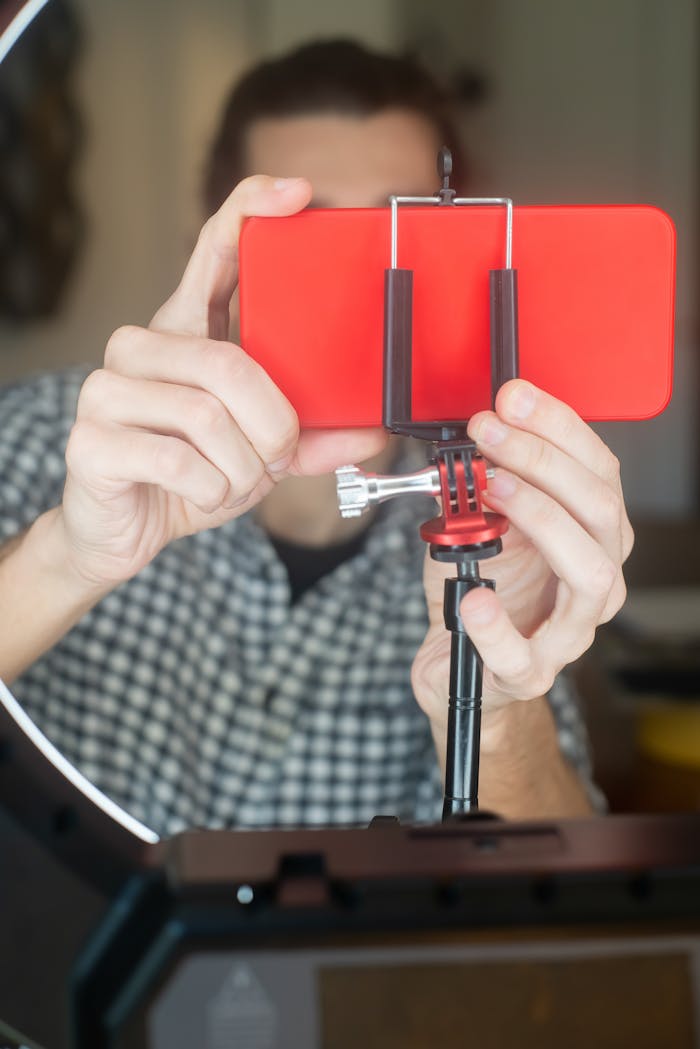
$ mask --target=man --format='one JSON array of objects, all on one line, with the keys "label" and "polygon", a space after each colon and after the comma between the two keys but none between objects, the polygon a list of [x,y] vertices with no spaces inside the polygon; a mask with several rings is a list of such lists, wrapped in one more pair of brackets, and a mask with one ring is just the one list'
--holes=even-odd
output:
[{"label": "man", "polygon": [[[313,45],[255,70],[232,94],[207,172],[207,201],[218,209],[205,225],[179,286],[147,328],[120,328],[107,345],[104,367],[88,376],[46,377],[7,391],[0,402],[3,556],[0,562],[0,672],[50,737],[104,790],[161,833],[189,824],[254,825],[366,821],[378,812],[429,820],[438,814],[446,722],[449,640],[442,621],[442,573],[426,559],[424,596],[420,577],[425,550],[417,531],[426,504],[390,503],[369,521],[341,521],[336,508],[333,467],[372,456],[380,469],[401,454],[377,431],[299,433],[293,408],[245,351],[228,340],[237,274],[237,236],[246,215],[289,215],[312,203],[342,207],[383,204],[390,193],[429,194],[435,189],[435,155],[443,142],[454,146],[442,95],[417,66],[341,42]],[[552,687],[559,671],[590,645],[596,626],[616,612],[625,596],[621,568],[632,542],[614,457],[572,410],[525,382],[513,381],[500,391],[496,412],[481,412],[470,421],[469,432],[495,468],[487,503],[511,522],[502,554],[488,564],[498,590],[477,589],[461,605],[463,620],[485,662],[480,803],[507,816],[577,815],[591,811],[582,730],[574,704]]]}]

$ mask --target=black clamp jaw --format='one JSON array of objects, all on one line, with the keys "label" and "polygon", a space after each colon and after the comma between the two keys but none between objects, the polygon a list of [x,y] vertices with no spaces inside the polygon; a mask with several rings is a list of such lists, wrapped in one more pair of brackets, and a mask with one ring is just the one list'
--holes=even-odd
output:
[{"label": "black clamp jaw", "polygon": [[413,271],[398,267],[398,210],[401,205],[440,206],[501,206],[506,210],[505,267],[490,272],[491,366],[493,401],[501,384],[518,375],[517,273],[512,267],[513,204],[509,198],[460,198],[449,184],[453,158],[446,147],[438,154],[438,172],[443,185],[433,197],[391,197],[391,266],[385,272],[385,295],[382,422],[387,431],[434,443],[434,466],[404,477],[379,477],[365,474],[353,465],[336,470],[339,506],[344,517],[358,516],[373,504],[408,492],[442,496],[442,515],[421,525],[421,536],[430,546],[431,558],[456,564],[457,577],[445,581],[444,615],[446,627],[452,634],[448,720],[447,763],[443,819],[477,810],[482,676],[482,662],[461,621],[458,608],[464,595],[474,587],[495,585],[480,578],[477,561],[498,554],[507,523],[502,516],[482,511],[481,495],[486,486],[487,468],[474,443],[467,436],[467,419],[415,421],[412,412],[412,339]]}]

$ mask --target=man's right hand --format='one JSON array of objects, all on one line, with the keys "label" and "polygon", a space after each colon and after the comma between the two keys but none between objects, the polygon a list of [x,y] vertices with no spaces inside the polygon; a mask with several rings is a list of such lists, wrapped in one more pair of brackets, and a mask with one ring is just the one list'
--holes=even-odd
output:
[{"label": "man's right hand", "polygon": [[386,438],[379,430],[300,433],[294,409],[259,365],[228,340],[230,302],[238,280],[238,237],[243,220],[249,215],[287,215],[301,210],[310,200],[311,188],[305,179],[276,180],[258,175],[241,182],[203,228],[179,286],[146,329],[128,326],[115,332],[107,347],[103,368],[90,374],[83,387],[66,454],[68,472],[59,520],[68,564],[91,589],[106,590],[136,574],[171,540],[222,524],[254,506],[280,478],[293,474],[316,474],[330,471],[343,462],[360,460],[381,450]]},{"label": "man's right hand", "polygon": [[0,678],[11,682],[62,637],[82,616],[115,586],[135,575],[171,540],[220,525],[255,505],[281,477],[327,473],[344,462],[360,460],[380,451],[387,439],[381,430],[300,433],[294,409],[261,368],[228,340],[230,302],[238,281],[238,236],[245,216],[292,215],[309,202],[312,187],[304,179],[278,180],[258,175],[242,181],[203,228],[179,286],[147,328],[120,328],[110,339],[103,368],[93,373],[84,384],[66,453],[67,475],[62,504],[39,516],[23,535],[0,549]]}]

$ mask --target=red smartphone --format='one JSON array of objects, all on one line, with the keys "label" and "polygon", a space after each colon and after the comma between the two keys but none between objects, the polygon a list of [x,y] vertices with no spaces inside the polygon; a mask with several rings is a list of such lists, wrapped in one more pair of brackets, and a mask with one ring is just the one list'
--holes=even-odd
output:
[{"label": "red smartphone", "polygon": [[[675,231],[671,219],[657,208],[646,206],[538,206],[513,208],[512,263],[518,274],[519,374],[569,404],[586,420],[643,419],[661,413],[671,397],[672,383],[675,264]],[[262,365],[294,405],[303,428],[381,425],[385,269],[391,265],[391,211],[384,209],[318,209],[283,218],[250,218],[243,227],[240,243],[240,303],[241,345]],[[413,270],[413,418],[417,421],[463,419],[491,405],[489,272],[505,266],[506,216],[503,207],[402,207],[398,209],[397,266]]]}]

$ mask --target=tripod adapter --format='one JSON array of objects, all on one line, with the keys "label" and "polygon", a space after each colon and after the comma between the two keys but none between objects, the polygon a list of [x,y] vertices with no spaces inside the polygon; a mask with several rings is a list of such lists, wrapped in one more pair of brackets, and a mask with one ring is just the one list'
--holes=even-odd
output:
[{"label": "tripod adapter", "polygon": [[479,752],[483,663],[464,627],[459,611],[462,599],[473,588],[485,586],[493,588],[493,581],[480,578],[478,561],[495,556],[502,549],[501,536],[508,528],[505,517],[482,511],[481,494],[487,482],[486,464],[468,437],[435,443],[436,466],[411,475],[384,477],[364,474],[355,466],[341,468],[336,472],[341,511],[345,517],[358,516],[372,504],[410,492],[442,496],[442,514],[424,523],[420,529],[421,538],[429,544],[430,556],[439,562],[456,564],[457,576],[445,578],[443,608],[445,625],[451,636],[448,720],[443,820],[476,810],[478,806]]},{"label": "tripod adapter", "polygon": [[421,525],[421,536],[428,543],[431,557],[437,561],[456,564],[457,576],[444,580],[444,624],[451,635],[451,645],[446,766],[443,819],[477,810],[483,663],[465,629],[460,613],[461,600],[472,589],[484,586],[493,588],[493,581],[480,578],[478,561],[494,556],[502,550],[501,536],[507,528],[507,520],[500,515],[483,513],[481,506],[481,494],[486,484],[485,464],[472,441],[457,439],[438,443],[436,453],[441,486],[443,514]]}]

